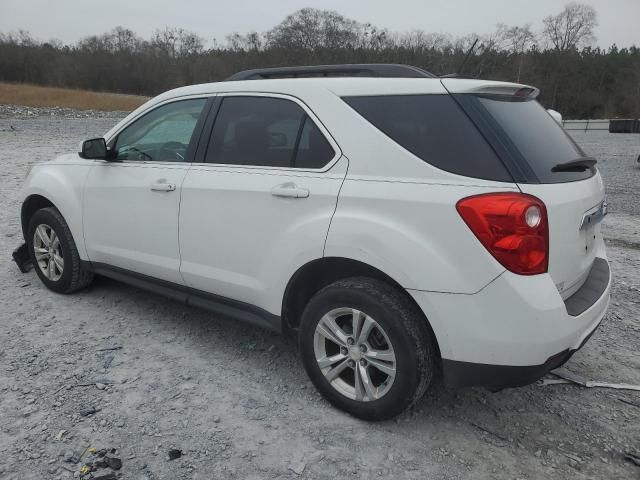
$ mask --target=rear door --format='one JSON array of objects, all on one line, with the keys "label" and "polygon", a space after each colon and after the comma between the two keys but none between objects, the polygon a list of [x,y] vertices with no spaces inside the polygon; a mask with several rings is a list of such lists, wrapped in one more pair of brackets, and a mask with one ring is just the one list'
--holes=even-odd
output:
[{"label": "rear door", "polygon": [[549,273],[563,298],[567,298],[581,286],[588,275],[595,257],[604,254],[604,245],[599,222],[606,211],[603,182],[597,170],[591,165],[591,160],[534,98],[500,95],[463,95],[455,95],[507,161],[521,191],[536,196],[546,204],[549,223]]},{"label": "rear door", "polygon": [[297,268],[309,261],[322,257],[325,239],[336,204],[338,193],[346,172],[347,160],[341,156],[338,147],[308,108],[294,98],[272,95],[243,94],[218,97],[214,124],[207,147],[198,149],[199,158],[189,171],[183,184],[180,217],[181,272],[188,287],[258,306],[275,314],[279,314],[284,287]]}]

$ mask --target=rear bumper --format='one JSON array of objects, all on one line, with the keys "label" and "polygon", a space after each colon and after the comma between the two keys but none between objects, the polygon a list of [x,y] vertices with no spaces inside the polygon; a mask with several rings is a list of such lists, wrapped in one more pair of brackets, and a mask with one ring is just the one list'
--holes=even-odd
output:
[{"label": "rear bumper", "polygon": [[424,311],[432,326],[440,348],[445,384],[452,386],[469,386],[476,385],[497,388],[526,385],[535,381],[551,370],[565,363],[591,336],[604,317],[609,303],[611,276],[606,258],[602,257],[594,266],[583,287],[565,302],[562,298],[549,275],[521,276],[506,272],[476,294],[466,295],[411,291],[409,292]]},{"label": "rear bumper", "polygon": [[598,324],[588,335],[578,348],[565,350],[554,355],[547,359],[543,364],[526,366],[491,365],[443,359],[443,376],[448,387],[482,386],[492,388],[505,388],[525,386],[535,382],[552,370],[558,368],[568,361],[574,353],[580,349],[588,340],[597,328]]}]

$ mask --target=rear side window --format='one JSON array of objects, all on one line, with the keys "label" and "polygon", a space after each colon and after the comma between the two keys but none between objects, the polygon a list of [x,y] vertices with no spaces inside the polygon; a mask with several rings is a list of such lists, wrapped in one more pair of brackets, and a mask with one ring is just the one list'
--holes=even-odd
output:
[{"label": "rear side window", "polygon": [[343,97],[343,100],[367,120],[394,141],[424,161],[440,169],[464,176],[506,182],[514,181],[497,155],[464,112],[450,95],[433,94],[435,95],[404,95]]},{"label": "rear side window", "polygon": [[324,136],[302,108],[292,101],[279,98],[243,96],[224,98],[216,118],[206,157],[207,163],[277,167],[302,168],[314,169],[323,167],[335,156],[335,152]]},{"label": "rear side window", "polygon": [[555,166],[585,157],[584,153],[568,135],[536,100],[519,100],[509,97],[486,97],[469,95],[461,103],[475,102],[478,108],[473,108],[488,119],[489,128],[493,128],[500,142],[504,144],[516,161],[523,163],[532,170],[536,178],[528,181],[536,180],[542,183],[559,183],[585,179],[593,176],[594,170],[586,169],[579,171],[551,171]]}]

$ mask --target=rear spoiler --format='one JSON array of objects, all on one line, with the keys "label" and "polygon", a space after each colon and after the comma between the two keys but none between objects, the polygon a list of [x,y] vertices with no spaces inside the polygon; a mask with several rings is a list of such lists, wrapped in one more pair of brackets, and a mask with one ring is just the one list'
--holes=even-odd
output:
[{"label": "rear spoiler", "polygon": [[539,95],[540,91],[536,88],[531,86],[506,82],[489,81],[470,79],[442,78],[441,82],[445,89],[450,93],[455,94],[464,93],[484,95],[490,95],[511,96],[534,99]]}]

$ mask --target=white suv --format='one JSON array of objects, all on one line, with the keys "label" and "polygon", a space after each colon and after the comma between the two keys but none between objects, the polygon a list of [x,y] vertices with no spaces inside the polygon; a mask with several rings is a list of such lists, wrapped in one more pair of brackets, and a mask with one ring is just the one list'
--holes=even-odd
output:
[{"label": "white suv", "polygon": [[384,419],[400,413],[421,397],[438,374],[448,386],[484,385],[493,389],[529,384],[563,363],[588,339],[603,318],[609,301],[610,273],[598,221],[606,214],[602,179],[594,164],[539,104],[535,88],[509,83],[436,77],[418,68],[399,65],[347,65],[258,70],[236,73],[229,81],[184,87],[159,95],[129,115],[101,138],[84,141],[81,151],[32,168],[24,185],[21,218],[26,243],[13,254],[23,271],[32,263],[46,287],[65,294],[88,286],[95,272],[213,311],[277,331],[297,330],[303,364],[316,387],[334,405],[364,419]]}]

